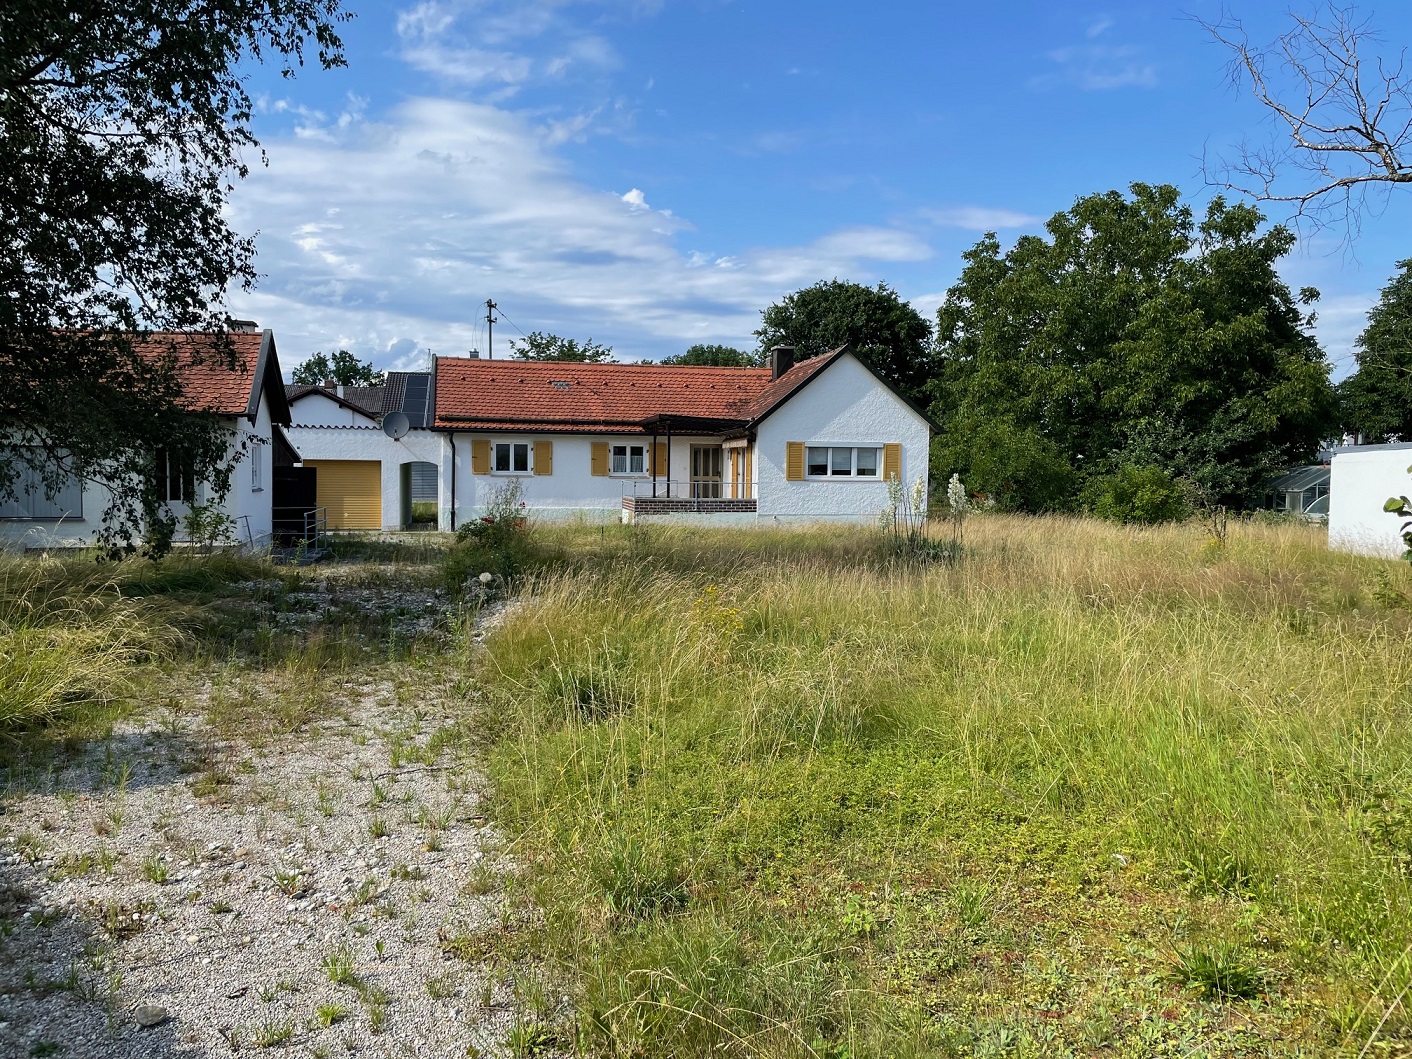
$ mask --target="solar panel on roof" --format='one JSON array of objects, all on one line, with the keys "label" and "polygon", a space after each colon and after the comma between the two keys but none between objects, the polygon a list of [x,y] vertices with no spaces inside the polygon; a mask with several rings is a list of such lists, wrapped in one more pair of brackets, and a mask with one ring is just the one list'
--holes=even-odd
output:
[{"label": "solar panel on roof", "polygon": [[406,377],[402,411],[407,415],[412,425],[419,428],[427,426],[429,421],[430,375],[425,373],[409,373]]}]

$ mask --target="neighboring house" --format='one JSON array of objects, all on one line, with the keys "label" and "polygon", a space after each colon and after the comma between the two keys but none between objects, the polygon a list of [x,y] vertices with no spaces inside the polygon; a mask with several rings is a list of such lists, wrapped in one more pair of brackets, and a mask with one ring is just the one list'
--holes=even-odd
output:
[{"label": "neighboring house", "polygon": [[[238,461],[229,492],[219,507],[231,519],[233,539],[250,546],[264,546],[271,540],[273,467],[294,462],[298,457],[279,429],[290,421],[273,333],[252,328],[227,335],[235,361],[231,368],[219,335],[208,333],[154,333],[143,342],[155,350],[175,352],[186,403],[191,409],[216,413],[229,423],[231,457]],[[73,480],[50,500],[33,480],[21,485],[19,498],[0,504],[0,546],[34,549],[89,546],[97,540],[113,483]],[[158,452],[158,474],[168,507],[179,520],[193,505],[211,501],[206,483],[194,482],[182,472],[179,453]],[[184,540],[185,532],[179,521],[176,540]]]},{"label": "neighboring house", "polygon": [[1293,469],[1270,482],[1267,487],[1265,508],[1271,510],[1316,518],[1328,516],[1330,511],[1330,496],[1331,466],[1327,462]]},{"label": "neighboring house", "polygon": [[[413,501],[437,501],[440,464],[447,446],[442,435],[429,429],[432,409],[430,372],[391,372],[382,387],[346,387],[330,382],[320,386],[300,385],[286,387],[293,421],[289,437],[303,458],[303,466],[315,469],[317,506],[326,512],[329,530],[397,530],[411,525]],[[406,415],[406,432],[395,438],[383,428],[394,411]]]},{"label": "neighboring house", "polygon": [[510,478],[520,481],[526,506],[539,516],[658,517],[721,520],[873,520],[888,503],[887,482],[893,476],[908,486],[926,475],[933,422],[845,348],[795,364],[791,348],[774,349],[771,368],[741,368],[435,359],[433,427],[447,438],[442,495],[443,528],[451,529],[483,511],[490,493]]},{"label": "neighboring house", "polygon": [[1340,447],[1334,450],[1331,467],[1329,518],[1329,543],[1332,548],[1361,554],[1391,558],[1400,557],[1406,549],[1399,533],[1402,519],[1385,511],[1384,504],[1391,496],[1412,495],[1412,475],[1408,472],[1412,461],[1412,443]]}]

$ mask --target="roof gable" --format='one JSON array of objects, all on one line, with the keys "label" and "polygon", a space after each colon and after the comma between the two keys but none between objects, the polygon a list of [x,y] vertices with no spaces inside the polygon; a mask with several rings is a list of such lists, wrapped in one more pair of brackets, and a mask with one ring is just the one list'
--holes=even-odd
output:
[{"label": "roof gable", "polygon": [[902,403],[926,422],[930,430],[939,432],[942,428],[930,415],[845,345],[830,352],[798,363],[763,392],[753,406],[750,425],[752,429],[798,394],[813,380],[823,375],[828,368],[845,356],[860,366]]},{"label": "roof gable", "polygon": [[378,387],[345,387],[345,396],[340,396],[336,391],[317,384],[296,384],[284,386],[283,389],[291,406],[311,396],[323,398],[360,416],[375,421],[382,415],[382,389]]}]

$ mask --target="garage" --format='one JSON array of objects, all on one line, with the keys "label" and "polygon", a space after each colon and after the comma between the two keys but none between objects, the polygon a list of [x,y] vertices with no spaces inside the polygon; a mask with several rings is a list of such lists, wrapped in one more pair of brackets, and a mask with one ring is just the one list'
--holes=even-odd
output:
[{"label": "garage", "polygon": [[317,469],[317,505],[327,510],[327,525],[330,530],[380,530],[382,522],[381,485],[381,461],[341,460],[306,460],[304,465]]}]

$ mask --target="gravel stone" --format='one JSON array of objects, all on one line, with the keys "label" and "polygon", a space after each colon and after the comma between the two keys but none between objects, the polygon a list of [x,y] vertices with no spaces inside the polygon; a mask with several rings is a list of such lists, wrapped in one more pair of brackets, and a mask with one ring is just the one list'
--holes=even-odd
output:
[{"label": "gravel stone", "polygon": [[[387,665],[351,674],[328,713],[295,733],[258,742],[226,739],[204,721],[202,696],[215,694],[210,685],[194,690],[175,724],[167,710],[121,722],[106,736],[54,749],[49,760],[0,775],[0,1059],[27,1056],[41,1039],[87,1059],[188,1059],[250,1053],[263,1028],[291,1026],[288,1055],[498,1056],[518,1019],[507,967],[463,961],[448,953],[450,939],[498,930],[509,914],[501,886],[485,879],[514,868],[480,807],[483,779],[464,761],[408,759],[405,748],[423,746],[439,727],[464,721],[466,706],[449,698],[453,682],[424,664],[391,670]],[[387,586],[366,594],[369,608],[399,598],[414,628],[432,628],[450,604],[435,594]],[[323,963],[331,953],[348,953],[360,984],[387,993],[385,1025],[376,1033],[359,990],[331,981]],[[347,1016],[325,1028],[314,1017],[320,1006],[337,1004]],[[215,761],[224,780],[214,790],[201,784],[203,764]],[[312,610],[329,589],[317,583],[305,586]],[[369,832],[374,819],[391,832],[375,842]],[[183,867],[157,883],[162,864]]]}]

